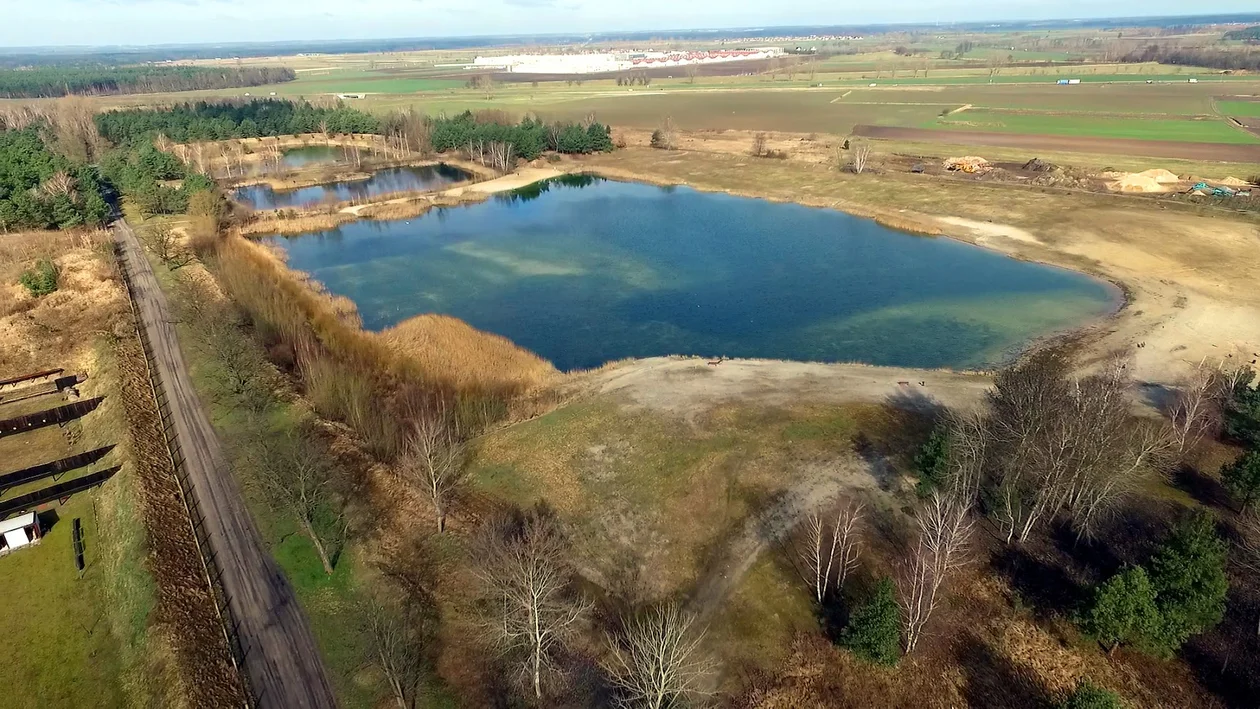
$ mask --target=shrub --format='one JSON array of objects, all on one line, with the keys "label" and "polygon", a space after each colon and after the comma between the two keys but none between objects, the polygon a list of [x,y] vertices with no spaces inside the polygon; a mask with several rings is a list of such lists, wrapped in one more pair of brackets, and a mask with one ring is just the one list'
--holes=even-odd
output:
[{"label": "shrub", "polygon": [[21,274],[19,281],[34,297],[42,297],[57,291],[59,274],[56,266],[49,259],[41,259],[33,271],[29,270]]},{"label": "shrub", "polygon": [[870,662],[890,666],[896,664],[900,656],[900,613],[896,600],[892,580],[886,578],[877,585],[874,596],[855,610],[848,624],[841,633],[840,644],[858,656]]},{"label": "shrub", "polygon": [[1123,704],[1117,694],[1094,684],[1087,680],[1081,679],[1072,694],[1059,705],[1060,709],[1123,709]]}]

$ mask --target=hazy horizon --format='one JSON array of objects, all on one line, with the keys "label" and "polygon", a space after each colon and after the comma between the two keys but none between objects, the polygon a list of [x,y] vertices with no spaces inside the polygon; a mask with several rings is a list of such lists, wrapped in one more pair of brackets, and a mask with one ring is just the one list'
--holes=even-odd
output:
[{"label": "hazy horizon", "polygon": [[477,0],[456,4],[432,0],[250,0],[47,0],[37,3],[24,1],[3,11],[7,21],[0,26],[0,47],[90,47],[306,41],[336,41],[668,31],[787,27],[930,23],[1020,22],[1056,20],[1255,14],[1254,0],[1224,0],[1191,14],[1184,2],[1123,0],[1106,6],[1075,0],[1048,5],[1038,0],[982,0],[957,3],[946,0],[908,0],[894,7],[873,7],[819,0],[797,0],[770,5],[744,0],[692,0],[686,4],[668,0],[640,0],[630,16],[619,6],[600,0]]}]

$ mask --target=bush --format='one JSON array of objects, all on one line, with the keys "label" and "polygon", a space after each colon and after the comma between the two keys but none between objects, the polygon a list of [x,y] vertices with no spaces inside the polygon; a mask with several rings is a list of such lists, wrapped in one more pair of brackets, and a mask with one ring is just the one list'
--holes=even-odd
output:
[{"label": "bush", "polygon": [[1087,680],[1081,679],[1072,694],[1063,702],[1059,705],[1060,709],[1122,709],[1123,705],[1118,695],[1115,693],[1093,684]]},{"label": "bush", "polygon": [[901,654],[900,639],[900,612],[895,598],[893,582],[886,578],[878,584],[873,597],[855,610],[848,624],[841,633],[840,644],[858,656],[870,662],[890,666],[896,664]]},{"label": "bush", "polygon": [[58,290],[58,280],[59,274],[55,265],[49,259],[42,259],[37,264],[35,270],[22,273],[19,280],[20,284],[26,288],[34,297],[43,297]]}]

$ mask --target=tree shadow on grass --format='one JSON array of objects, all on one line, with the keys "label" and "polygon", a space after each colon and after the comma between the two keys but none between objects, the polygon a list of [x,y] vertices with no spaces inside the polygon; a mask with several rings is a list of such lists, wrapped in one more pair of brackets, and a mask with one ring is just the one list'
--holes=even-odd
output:
[{"label": "tree shadow on grass", "polygon": [[974,636],[969,634],[962,638],[956,653],[956,659],[964,674],[964,684],[962,691],[968,707],[975,709],[1008,709],[1016,707],[1023,709],[1053,709],[1053,701],[1046,690],[1029,671],[1020,668]]},{"label": "tree shadow on grass", "polygon": [[1182,465],[1172,474],[1172,483],[1174,487],[1188,494],[1201,504],[1219,508],[1232,509],[1230,496],[1219,481],[1190,466]]}]

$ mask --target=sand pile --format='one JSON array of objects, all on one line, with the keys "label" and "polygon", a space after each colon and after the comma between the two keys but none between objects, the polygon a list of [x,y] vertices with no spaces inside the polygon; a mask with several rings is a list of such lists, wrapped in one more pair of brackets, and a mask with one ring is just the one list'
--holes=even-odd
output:
[{"label": "sand pile", "polygon": [[1151,169],[1136,174],[1139,176],[1152,179],[1159,184],[1168,184],[1177,183],[1181,181],[1179,177],[1174,173],[1165,169]]},{"label": "sand pile", "polygon": [[1157,181],[1153,178],[1138,174],[1130,174],[1109,184],[1109,188],[1114,191],[1132,193],[1164,193],[1170,191],[1169,187]]},{"label": "sand pile", "polygon": [[976,156],[963,156],[961,157],[952,157],[945,160],[943,164],[944,169],[948,171],[958,171],[970,174],[981,174],[987,172],[992,169],[991,163],[982,157]]},{"label": "sand pile", "polygon": [[1250,187],[1251,183],[1245,180],[1230,176],[1220,181],[1220,184],[1233,188],[1243,188]]}]

